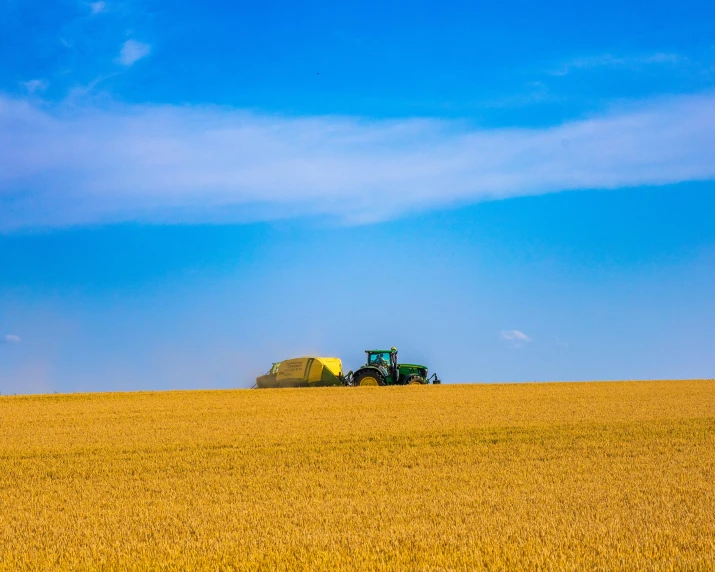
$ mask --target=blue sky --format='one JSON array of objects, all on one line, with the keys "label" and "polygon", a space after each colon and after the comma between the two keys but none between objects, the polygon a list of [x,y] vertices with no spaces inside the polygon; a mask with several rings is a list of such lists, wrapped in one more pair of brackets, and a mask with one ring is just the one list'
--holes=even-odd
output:
[{"label": "blue sky", "polygon": [[338,355],[353,369],[367,347],[397,345],[404,360],[425,362],[448,382],[712,377],[715,370],[715,223],[715,5],[704,2],[507,3],[298,3],[38,2],[5,1],[0,7],[0,383],[0,393],[248,386],[272,361],[306,353]]}]

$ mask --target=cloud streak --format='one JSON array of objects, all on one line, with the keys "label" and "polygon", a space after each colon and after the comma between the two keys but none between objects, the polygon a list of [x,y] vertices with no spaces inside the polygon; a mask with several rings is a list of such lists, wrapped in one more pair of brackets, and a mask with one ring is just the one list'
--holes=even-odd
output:
[{"label": "cloud streak", "polygon": [[517,343],[524,342],[532,342],[531,338],[522,332],[518,330],[509,330],[507,331],[501,331],[499,336],[501,340],[508,341]]},{"label": "cloud streak", "polygon": [[25,88],[28,93],[32,94],[43,91],[48,88],[48,84],[45,80],[34,79],[25,82],[21,82],[21,85]]},{"label": "cloud streak", "polygon": [[21,342],[21,338],[19,336],[12,334],[7,334],[0,337],[0,341],[4,342],[2,343],[16,344]]},{"label": "cloud streak", "polygon": [[216,107],[45,105],[32,101],[0,97],[0,230],[137,220],[167,222],[225,222],[286,216],[331,214],[346,222],[368,222],[439,206],[568,190],[658,185],[715,178],[715,94],[657,100],[591,118],[542,129],[476,129],[463,122],[418,119],[374,121],[340,117],[283,117]]},{"label": "cloud streak", "polygon": [[605,54],[575,58],[568,61],[561,65],[558,69],[554,69],[548,72],[550,75],[559,76],[563,76],[577,70],[584,70],[607,67],[614,68],[634,69],[650,65],[676,65],[684,62],[685,58],[677,54],[669,53],[660,52],[646,55],[616,56],[609,54]]}]

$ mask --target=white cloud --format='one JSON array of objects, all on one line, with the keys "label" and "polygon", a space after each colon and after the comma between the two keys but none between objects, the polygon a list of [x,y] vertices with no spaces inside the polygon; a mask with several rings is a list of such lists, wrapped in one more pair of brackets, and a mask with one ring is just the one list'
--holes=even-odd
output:
[{"label": "white cloud", "polygon": [[102,1],[98,1],[94,2],[90,2],[89,6],[92,14],[95,15],[106,11],[106,2]]},{"label": "white cloud", "polygon": [[48,88],[48,84],[45,80],[34,79],[25,82],[21,82],[21,85],[26,89],[28,93],[32,94],[38,92],[43,91]]},{"label": "white cloud", "polygon": [[668,53],[657,53],[647,56],[641,57],[639,61],[643,63],[658,64],[675,64],[682,63],[686,59],[678,54]]},{"label": "white cloud", "polygon": [[21,338],[19,336],[12,334],[7,334],[1,337],[0,340],[4,342],[5,343],[11,343],[15,344],[21,342]]},{"label": "white cloud", "polygon": [[499,336],[501,340],[519,343],[522,342],[532,342],[531,338],[522,332],[518,330],[508,330],[504,331],[501,331]]},{"label": "white cloud", "polygon": [[131,39],[124,42],[117,60],[121,65],[128,66],[132,66],[137,61],[149,55],[152,47],[148,44]]},{"label": "white cloud", "polygon": [[647,65],[662,65],[667,64],[674,65],[686,61],[685,57],[672,53],[659,53],[621,56],[614,56],[610,54],[604,54],[574,58],[563,63],[557,68],[549,71],[549,75],[561,76],[566,75],[576,70],[592,69],[601,67],[624,68],[638,68]]},{"label": "white cloud", "polygon": [[227,222],[288,216],[330,214],[345,222],[381,221],[419,209],[567,190],[658,185],[715,178],[715,94],[657,100],[586,119],[540,129],[475,129],[466,123],[424,119],[379,121],[340,117],[280,117],[217,107],[127,106],[108,104],[98,107],[77,102],[53,107],[28,100],[0,99],[0,229],[138,220],[166,222]]}]

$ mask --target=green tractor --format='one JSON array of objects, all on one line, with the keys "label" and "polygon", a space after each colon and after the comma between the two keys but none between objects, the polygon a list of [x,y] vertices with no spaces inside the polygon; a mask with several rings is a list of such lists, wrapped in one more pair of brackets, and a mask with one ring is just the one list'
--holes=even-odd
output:
[{"label": "green tractor", "polygon": [[347,384],[353,386],[374,386],[427,384],[431,382],[436,385],[441,383],[436,374],[428,377],[427,367],[416,364],[397,364],[397,348],[393,347],[389,350],[366,350],[367,358],[367,363],[355,371],[349,373],[345,376]]}]

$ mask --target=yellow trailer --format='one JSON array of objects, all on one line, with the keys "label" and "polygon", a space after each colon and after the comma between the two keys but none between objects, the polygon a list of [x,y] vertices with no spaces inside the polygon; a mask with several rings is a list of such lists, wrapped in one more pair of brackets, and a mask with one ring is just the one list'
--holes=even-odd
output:
[{"label": "yellow trailer", "polygon": [[257,388],[273,388],[345,385],[342,368],[342,363],[339,358],[329,357],[306,356],[306,357],[295,358],[274,363],[271,369],[265,374],[256,379]]}]

